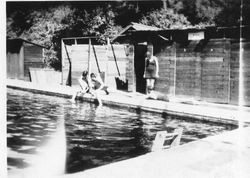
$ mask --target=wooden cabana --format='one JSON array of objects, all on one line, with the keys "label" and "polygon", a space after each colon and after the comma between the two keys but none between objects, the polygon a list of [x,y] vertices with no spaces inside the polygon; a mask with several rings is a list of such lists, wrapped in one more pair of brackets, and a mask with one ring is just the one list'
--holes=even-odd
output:
[{"label": "wooden cabana", "polygon": [[7,59],[6,63],[7,69],[7,78],[23,80],[30,81],[30,77],[29,70],[31,68],[42,68],[45,66],[43,56],[43,51],[45,47],[20,38],[15,38],[17,39],[7,39]]},{"label": "wooden cabana", "polygon": [[[159,59],[159,79],[156,80],[155,90],[162,92],[171,96],[207,101],[211,102],[237,104],[239,91],[238,87],[239,81],[239,47],[240,27],[207,27],[205,28],[175,29],[152,31],[153,30],[131,30],[125,34],[121,34],[115,38],[114,42],[127,43],[133,44],[134,48],[134,60],[130,61],[134,66],[134,84],[137,92],[145,92],[145,79],[143,78],[145,54],[146,50],[152,50],[154,55]],[[243,69],[244,73],[244,99],[246,105],[250,105],[250,30],[250,26],[243,26],[242,33],[243,61],[244,65]]]}]

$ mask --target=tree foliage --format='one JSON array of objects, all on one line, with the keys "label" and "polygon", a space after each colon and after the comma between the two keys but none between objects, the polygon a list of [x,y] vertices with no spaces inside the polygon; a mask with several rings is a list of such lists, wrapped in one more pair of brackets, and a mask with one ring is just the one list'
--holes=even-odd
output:
[{"label": "tree foliage", "polygon": [[[222,4],[222,9],[215,19],[215,23],[220,26],[238,26],[240,21],[240,0],[228,0]],[[248,0],[244,0],[243,3],[242,13],[243,21],[243,25],[250,25],[250,1]]]},{"label": "tree foliage", "polygon": [[36,10],[30,13],[29,18],[29,23],[31,23],[31,27],[27,30],[26,30],[22,33],[21,37],[47,47],[48,50],[45,50],[45,62],[46,60],[48,66],[57,67],[60,62],[57,55],[55,43],[56,43],[53,39],[58,32],[65,30],[70,29],[73,24],[73,22],[72,18],[75,10],[68,6],[58,6],[60,7],[51,8],[47,10],[39,10],[41,11]]},{"label": "tree foliage", "polygon": [[170,29],[184,28],[190,26],[190,23],[184,15],[176,13],[173,9],[169,9],[169,8],[167,9],[155,10],[149,13],[142,17],[143,18],[139,21],[142,23],[146,25],[153,26],[163,29]]},{"label": "tree foliage", "polygon": [[[147,25],[154,26],[165,29],[174,28],[184,28],[190,26],[204,26],[208,25],[231,26],[239,25],[240,7],[240,0],[166,0],[167,9],[163,10],[163,1],[116,1],[96,2],[92,1],[84,2],[54,2],[7,2],[7,37],[12,38],[21,37],[47,47],[46,56],[45,60],[49,66],[60,69],[60,44],[61,38],[67,37],[88,36],[97,36],[99,44],[104,44],[107,37],[111,38],[117,34],[124,27],[131,22],[139,22]],[[250,1],[244,0],[243,15],[243,25],[249,25],[250,21]]]},{"label": "tree foliage", "polygon": [[[114,18],[115,16],[113,12],[109,7],[105,8],[99,7],[89,12],[83,9],[77,9],[69,5],[62,5],[53,7],[46,9],[42,9],[34,10],[24,16],[22,16],[22,20],[15,20],[20,13],[14,13],[11,18],[7,19],[8,27],[7,36],[14,38],[19,37],[29,40],[33,42],[44,46],[48,48],[45,52],[45,60],[47,65],[55,68],[60,70],[60,44],[61,38],[67,37],[88,36],[97,36],[98,40],[101,44],[105,43],[107,37],[111,37],[117,34],[121,27],[114,24]],[[23,22],[22,26],[18,23]]]}]

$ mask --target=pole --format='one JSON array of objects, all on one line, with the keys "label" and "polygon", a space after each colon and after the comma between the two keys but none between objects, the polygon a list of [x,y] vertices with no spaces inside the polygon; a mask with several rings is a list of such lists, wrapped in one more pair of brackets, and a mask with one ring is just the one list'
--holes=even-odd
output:
[{"label": "pole", "polygon": [[66,83],[66,85],[71,86],[72,82],[71,75],[72,69],[72,65],[68,52],[66,45],[64,43],[65,50],[68,58],[69,64],[69,68],[68,79]]},{"label": "pole", "polygon": [[89,38],[89,42],[88,53],[88,73],[90,76],[91,68],[91,64],[90,57],[91,43],[91,38]]},{"label": "pole", "polygon": [[[245,150],[247,146],[244,138],[245,134],[243,130],[244,121],[242,120],[247,116],[244,114],[243,107],[245,103],[244,102],[244,79],[243,62],[243,48],[242,41],[243,43],[242,26],[243,17],[242,14],[243,4],[243,0],[241,0],[240,9],[240,28],[239,55],[239,85],[238,90],[239,88],[238,105],[238,123],[237,150],[237,158],[240,160],[242,160],[245,155],[243,155],[244,151],[242,150]],[[238,164],[236,167],[237,171],[236,177],[242,177],[242,166]]]},{"label": "pole", "polygon": [[111,46],[111,47],[113,54],[116,66],[119,77],[121,76],[120,73],[118,65],[116,56],[114,50],[113,46],[110,42]]},{"label": "pole", "polygon": [[62,69],[61,76],[61,84],[64,85],[63,80],[63,76],[64,62],[63,49],[63,45],[64,43],[62,38],[61,41],[61,71]]},{"label": "pole", "polygon": [[177,61],[176,50],[176,43],[174,43],[174,83],[173,81],[174,85],[174,98],[176,95],[176,72],[177,68],[176,70],[177,65]]},{"label": "pole", "polygon": [[106,61],[106,67],[105,78],[106,80],[108,76],[109,66],[109,56],[108,58],[109,54],[109,50],[110,40],[108,36],[107,38],[106,51],[106,59],[105,63]]},{"label": "pole", "polygon": [[93,50],[96,62],[99,74],[101,74],[101,72],[99,64],[97,57],[97,56],[94,45],[92,45]]},{"label": "pole", "polygon": [[240,11],[240,32],[239,49],[239,90],[238,88],[239,92],[238,101],[239,111],[240,116],[239,117],[239,128],[241,128],[243,123],[242,124],[241,118],[242,120],[242,115],[240,113],[242,112],[241,110],[244,104],[244,85],[243,64],[244,66],[243,61],[243,46],[242,41],[243,43],[242,26],[243,17],[242,14],[243,4],[243,0],[241,0]]},{"label": "pole", "polygon": [[244,90],[243,92],[244,89],[243,84],[243,47],[242,43],[243,39],[242,34],[242,24],[243,18],[242,14],[243,4],[243,0],[241,0],[240,11],[240,32],[239,49],[239,106],[242,106],[244,101],[243,102],[244,98],[243,94]]}]

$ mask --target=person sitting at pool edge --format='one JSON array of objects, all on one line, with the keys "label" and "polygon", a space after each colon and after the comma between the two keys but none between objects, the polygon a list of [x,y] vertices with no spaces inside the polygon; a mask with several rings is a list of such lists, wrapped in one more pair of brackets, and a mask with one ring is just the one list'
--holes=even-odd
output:
[{"label": "person sitting at pool edge", "polygon": [[75,101],[76,97],[80,94],[79,93],[83,94],[88,93],[90,89],[88,79],[88,71],[83,71],[82,75],[80,75],[82,76],[78,78],[78,81],[80,85],[81,89],[81,91],[77,91],[72,97],[72,101]]},{"label": "person sitting at pool edge", "polygon": [[91,73],[90,76],[90,92],[97,100],[99,105],[102,105],[102,100],[101,102],[100,95],[101,91],[106,91],[104,92],[108,95],[109,94],[107,85],[106,87],[105,85],[104,87],[104,84],[100,76],[93,73]]},{"label": "person sitting at pool edge", "polygon": [[104,84],[100,76],[95,75],[97,74],[91,73],[90,77],[91,85],[92,85],[91,87],[94,91],[99,93],[99,91],[104,90],[107,95],[109,94],[108,87],[104,85]]}]

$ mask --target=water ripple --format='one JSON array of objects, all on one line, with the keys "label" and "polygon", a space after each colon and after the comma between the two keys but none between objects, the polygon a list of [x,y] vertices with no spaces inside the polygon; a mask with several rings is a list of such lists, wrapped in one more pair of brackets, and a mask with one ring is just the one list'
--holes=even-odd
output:
[{"label": "water ripple", "polygon": [[73,173],[113,162],[126,159],[140,155],[149,151],[156,132],[162,130],[172,131],[178,127],[183,127],[184,131],[181,144],[192,141],[227,130],[233,129],[233,127],[224,125],[218,125],[185,120],[175,117],[171,117],[163,118],[158,115],[143,112],[139,114],[116,108],[112,108],[104,106],[100,108],[88,103],[79,103],[73,104],[65,99],[56,97],[34,94],[27,92],[19,91],[8,89],[7,102],[7,134],[8,156],[8,170],[21,169],[29,166],[29,160],[27,155],[35,155],[41,146],[48,142],[52,134],[56,131],[59,121],[64,119],[65,123],[67,146],[67,152],[66,169],[68,173]]}]

